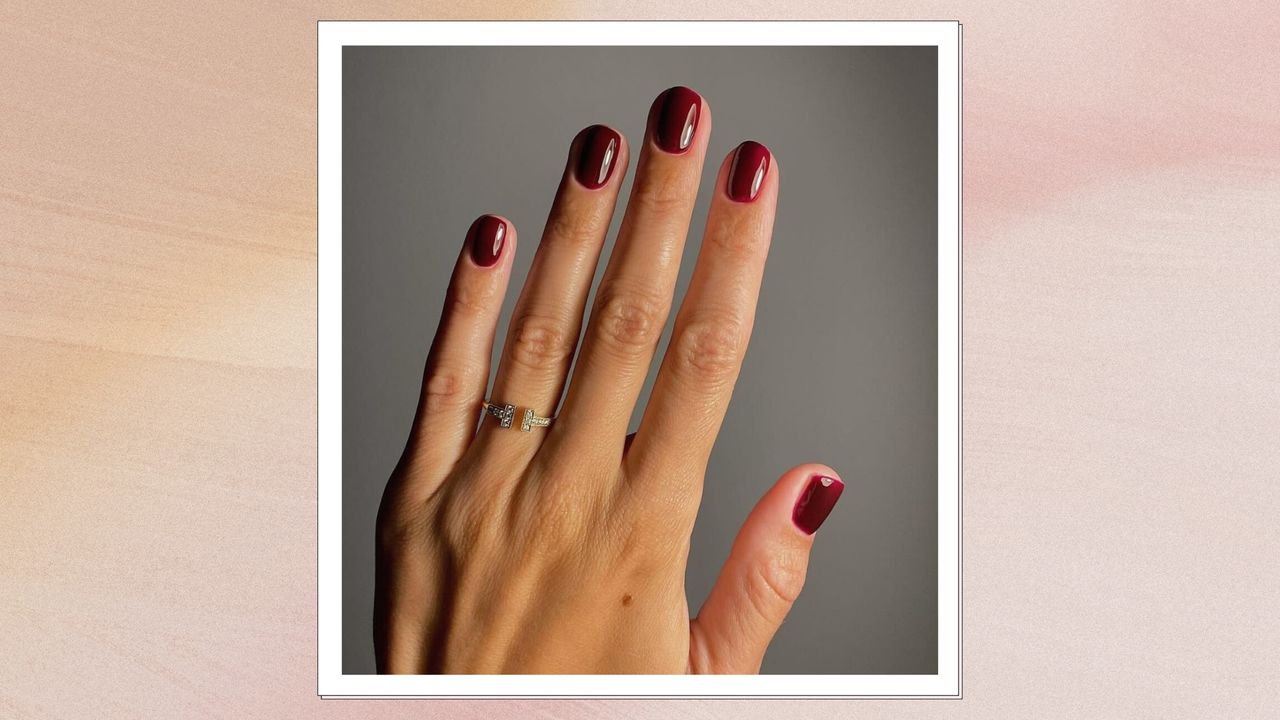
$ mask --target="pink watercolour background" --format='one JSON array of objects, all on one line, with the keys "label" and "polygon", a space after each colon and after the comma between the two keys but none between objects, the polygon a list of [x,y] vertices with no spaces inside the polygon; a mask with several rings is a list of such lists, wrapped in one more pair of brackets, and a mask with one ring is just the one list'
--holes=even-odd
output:
[{"label": "pink watercolour background", "polygon": [[[1266,717],[1280,697],[1274,675],[1280,657],[1278,544],[1280,395],[1280,20],[1266,3],[1141,3],[1128,0],[1054,8],[1025,3],[790,3],[706,3],[700,18],[959,19],[965,26],[964,701],[322,701],[315,697],[314,19],[396,17],[411,10],[370,4],[271,9],[247,2],[190,10],[43,5],[1,16],[0,125],[15,142],[0,159],[0,354],[4,359],[0,524],[0,717],[664,718],[669,717]],[[509,8],[465,2],[419,18],[693,18],[691,5],[674,3],[527,3]],[[147,290],[142,296],[102,277],[123,272]],[[145,268],[128,270],[132,253],[146,251]]]}]

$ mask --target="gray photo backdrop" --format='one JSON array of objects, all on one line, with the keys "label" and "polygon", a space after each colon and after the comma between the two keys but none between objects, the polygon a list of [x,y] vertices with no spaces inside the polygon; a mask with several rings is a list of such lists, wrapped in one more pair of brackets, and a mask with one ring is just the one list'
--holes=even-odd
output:
[{"label": "gray photo backdrop", "polygon": [[[835,466],[848,485],[844,496],[816,538],[806,587],[766,655],[762,672],[796,674],[932,674],[937,672],[937,264],[937,55],[934,47],[620,48],[358,48],[343,51],[343,672],[374,672],[371,632],[375,514],[385,482],[402,449],[414,414],[421,373],[453,262],[473,217],[488,212],[509,216],[520,231],[520,246],[499,332],[501,338],[538,241],[573,135],[591,123],[618,128],[639,152],[648,106],[661,90],[680,83],[698,90],[712,107],[715,125],[677,290],[677,302],[687,287],[719,161],[743,139],[760,140],[772,150],[782,171],[777,221],[750,348],[710,464],[686,573],[690,606],[695,612],[707,594],[741,523],[762,493],[790,466],[811,461]],[[652,371],[631,423],[634,431],[654,377]],[[623,213],[620,205],[603,256],[607,257]],[[634,156],[621,197],[629,193]]]}]

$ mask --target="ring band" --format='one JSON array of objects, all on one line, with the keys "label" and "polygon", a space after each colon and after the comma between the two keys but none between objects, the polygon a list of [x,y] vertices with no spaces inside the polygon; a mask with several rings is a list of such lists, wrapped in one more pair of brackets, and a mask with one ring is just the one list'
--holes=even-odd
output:
[{"label": "ring band", "polygon": [[[485,413],[498,419],[501,428],[511,428],[513,424],[517,407],[510,404],[498,404],[486,402],[483,403]],[[533,427],[549,427],[555,417],[544,417],[537,414],[530,408],[525,407],[523,412],[521,424],[519,429],[524,432],[530,432]]]}]

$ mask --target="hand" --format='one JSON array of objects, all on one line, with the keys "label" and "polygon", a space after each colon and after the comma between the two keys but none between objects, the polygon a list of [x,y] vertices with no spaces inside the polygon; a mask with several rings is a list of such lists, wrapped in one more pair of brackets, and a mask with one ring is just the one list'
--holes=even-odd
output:
[{"label": "hand", "polygon": [[690,619],[683,577],[707,463],[746,350],[774,219],[780,169],[765,146],[744,142],[721,163],[699,258],[638,433],[625,434],[668,314],[711,129],[710,107],[696,92],[678,87],[661,94],[653,104],[624,221],[595,298],[578,361],[559,415],[550,426],[520,430],[524,407],[549,416],[561,397],[580,333],[584,306],[630,154],[626,141],[609,127],[591,126],[576,136],[546,227],[508,330],[490,401],[518,405],[510,428],[482,409],[495,330],[517,243],[516,228],[502,216],[482,216],[472,224],[452,276],[438,331],[428,356],[418,410],[407,446],[384,494],[378,520],[375,642],[380,673],[757,673],[767,646],[803,585],[813,534],[844,488],[833,469],[803,464],[785,473],[748,516],[717,582],[696,619]]}]

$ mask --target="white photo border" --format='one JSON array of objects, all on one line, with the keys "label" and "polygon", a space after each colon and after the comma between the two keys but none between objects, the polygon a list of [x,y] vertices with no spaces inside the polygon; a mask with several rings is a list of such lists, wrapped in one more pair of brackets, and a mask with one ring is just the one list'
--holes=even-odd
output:
[{"label": "white photo border", "polygon": [[[679,698],[683,697],[960,698],[962,634],[961,435],[961,25],[954,21],[660,21],[626,22],[604,21],[318,21],[318,306],[317,327],[318,349],[318,694],[323,697]],[[933,675],[359,675],[342,673],[342,150],[342,51],[345,46],[741,46],[936,46],[938,50],[938,648],[938,673]]]}]

